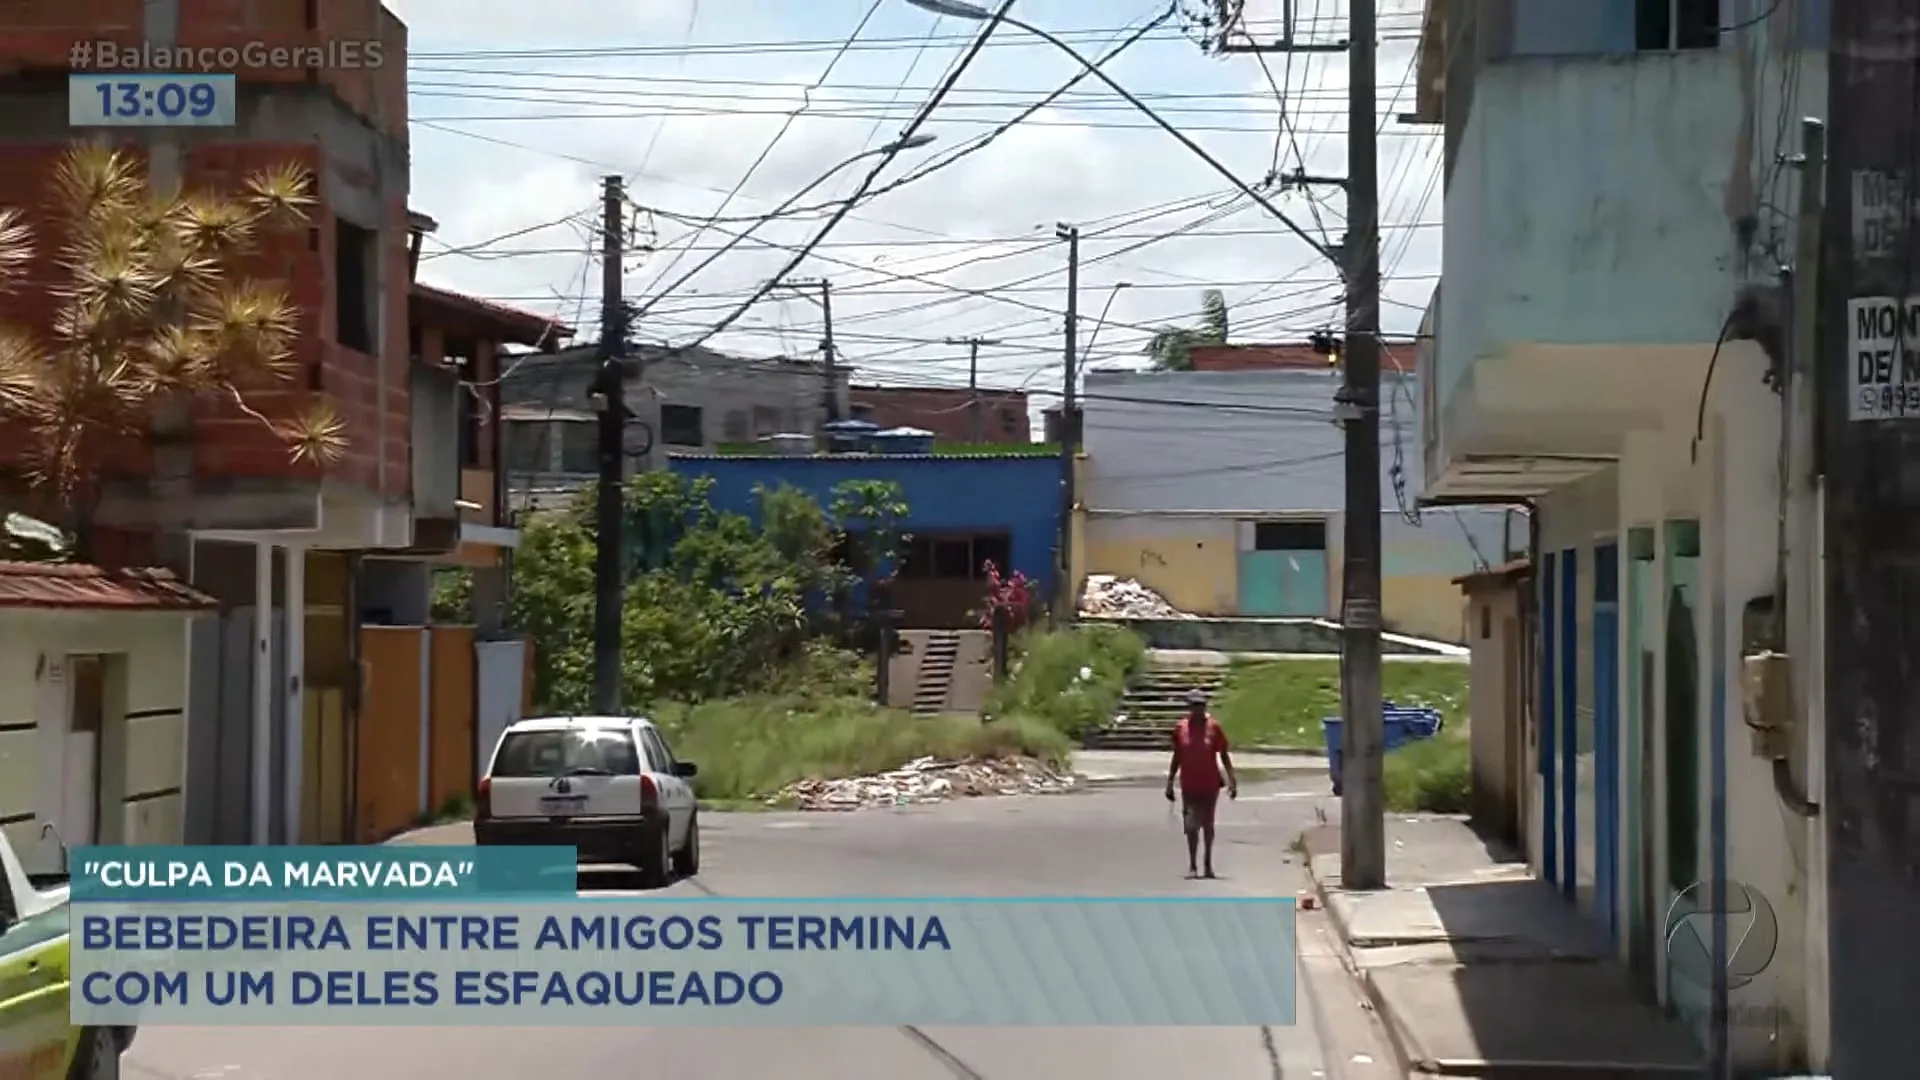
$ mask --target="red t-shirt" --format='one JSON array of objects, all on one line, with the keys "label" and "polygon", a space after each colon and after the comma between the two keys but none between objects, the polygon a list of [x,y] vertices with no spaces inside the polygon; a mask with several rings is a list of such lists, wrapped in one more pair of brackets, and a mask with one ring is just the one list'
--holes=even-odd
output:
[{"label": "red t-shirt", "polygon": [[1224,787],[1224,780],[1218,762],[1218,755],[1228,750],[1228,740],[1218,722],[1209,715],[1206,719],[1204,729],[1197,729],[1190,718],[1183,718],[1174,733],[1174,749],[1178,756],[1180,785],[1184,793],[1200,795],[1215,794]]}]

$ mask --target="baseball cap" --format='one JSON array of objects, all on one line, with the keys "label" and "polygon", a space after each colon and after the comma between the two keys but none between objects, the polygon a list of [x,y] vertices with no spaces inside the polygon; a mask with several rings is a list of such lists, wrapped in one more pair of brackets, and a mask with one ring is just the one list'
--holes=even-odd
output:
[{"label": "baseball cap", "polygon": [[1185,702],[1189,705],[1202,705],[1206,703],[1207,697],[1203,691],[1198,689],[1193,689],[1188,691]]}]

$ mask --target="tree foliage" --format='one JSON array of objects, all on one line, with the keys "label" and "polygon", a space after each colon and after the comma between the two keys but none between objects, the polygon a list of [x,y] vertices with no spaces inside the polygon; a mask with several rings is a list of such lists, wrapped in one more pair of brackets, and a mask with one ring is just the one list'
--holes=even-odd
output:
[{"label": "tree foliage", "polygon": [[85,525],[101,469],[119,443],[148,437],[161,408],[216,398],[268,425],[287,442],[292,460],[320,465],[332,461],[344,450],[342,422],[323,401],[289,417],[267,418],[249,404],[247,394],[290,381],[299,314],[278,285],[248,277],[241,269],[266,234],[305,227],[314,201],[310,174],[291,165],[256,173],[235,193],[154,188],[137,159],[104,145],[89,143],[71,148],[54,171],[50,219],[37,229],[19,209],[0,208],[0,291],[23,287],[38,261],[53,266],[51,282],[36,281],[53,303],[47,327],[0,326],[0,415],[24,432],[26,479],[55,499],[74,525]]},{"label": "tree foliage", "polygon": [[[629,571],[623,597],[622,700],[644,708],[668,701],[695,702],[747,693],[782,690],[793,665],[805,659],[811,635],[822,629],[823,601],[845,587],[849,573],[835,558],[850,530],[876,528],[881,537],[907,513],[895,484],[861,481],[836,495],[831,511],[792,486],[756,487],[753,517],[716,510],[709,500],[711,481],[658,470],[633,478],[625,494]],[[584,712],[591,698],[595,509],[591,491],[566,510],[535,516],[525,527],[515,556],[510,618],[535,642],[535,697],[542,711]]]},{"label": "tree foliage", "polygon": [[1202,303],[1199,324],[1188,327],[1162,327],[1151,336],[1143,350],[1154,369],[1169,371],[1192,371],[1191,350],[1196,347],[1228,344],[1230,328],[1229,312],[1223,293],[1215,288],[1202,292]]}]

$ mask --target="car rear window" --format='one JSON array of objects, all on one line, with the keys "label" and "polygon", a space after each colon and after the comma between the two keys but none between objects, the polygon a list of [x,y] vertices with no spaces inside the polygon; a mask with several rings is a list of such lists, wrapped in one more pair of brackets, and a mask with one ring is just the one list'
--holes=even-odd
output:
[{"label": "car rear window", "polygon": [[624,731],[603,730],[565,730],[520,732],[508,734],[502,742],[492,770],[494,777],[551,777],[571,774],[633,776],[641,772],[638,750],[630,734]]}]

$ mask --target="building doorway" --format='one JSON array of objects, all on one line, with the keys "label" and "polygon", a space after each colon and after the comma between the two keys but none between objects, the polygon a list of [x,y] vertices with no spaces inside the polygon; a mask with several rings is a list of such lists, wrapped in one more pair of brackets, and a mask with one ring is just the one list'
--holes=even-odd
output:
[{"label": "building doorway", "polygon": [[1004,532],[954,532],[913,535],[909,540],[893,590],[894,606],[901,611],[901,628],[948,629],[975,628],[986,599],[988,564],[997,567],[1003,575],[1011,574],[1011,534]]},{"label": "building doorway", "polygon": [[122,843],[125,839],[126,727],[124,697],[123,656],[116,654],[69,654],[66,659],[68,722],[63,758],[61,817],[58,829],[66,845]]},{"label": "building doorway", "polygon": [[1241,522],[1237,570],[1238,584],[1238,614],[1249,617],[1320,617],[1328,614],[1328,577],[1327,526],[1324,519]]}]

